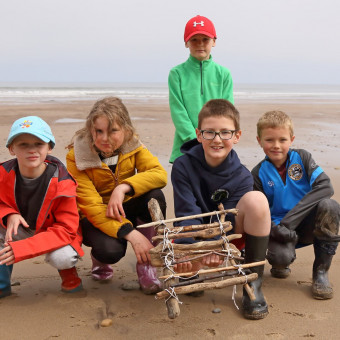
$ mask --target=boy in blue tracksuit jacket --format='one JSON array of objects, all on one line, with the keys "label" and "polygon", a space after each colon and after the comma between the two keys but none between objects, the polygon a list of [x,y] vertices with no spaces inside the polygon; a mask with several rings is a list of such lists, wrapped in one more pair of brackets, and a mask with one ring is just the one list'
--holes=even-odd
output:
[{"label": "boy in blue tracksuit jacket", "polygon": [[334,193],[330,180],[321,167],[317,165],[308,151],[301,149],[290,149],[291,145],[294,139],[293,124],[288,115],[280,111],[270,111],[261,116],[257,124],[257,140],[267,156],[252,171],[254,179],[254,189],[263,192],[268,200],[271,213],[272,225],[267,258],[272,266],[271,275],[278,278],[287,278],[291,271],[289,266],[295,259],[295,248],[310,244],[314,244],[315,260],[313,266],[313,273],[312,296],[317,299],[328,299],[333,297],[333,290],[328,279],[328,271],[339,240],[338,234],[340,215],[340,207],[338,203],[330,198]]},{"label": "boy in blue tracksuit jacket", "polygon": [[[251,174],[241,163],[233,147],[239,141],[241,134],[238,111],[229,101],[222,99],[215,99],[207,102],[203,107],[198,116],[198,127],[196,131],[197,139],[186,142],[180,150],[185,154],[176,159],[173,166],[171,176],[174,193],[174,204],[176,217],[200,214],[217,210],[221,202],[225,209],[237,208],[239,212],[233,221],[234,232],[244,234],[245,244],[245,263],[265,260],[270,228],[270,214],[267,199],[262,193],[253,190],[253,180]],[[263,319],[268,313],[268,306],[261,290],[262,278],[264,266],[251,267],[251,271],[258,273],[258,279],[250,283],[255,293],[256,301],[249,300],[248,294],[244,291],[242,302],[244,316],[249,319]],[[208,219],[196,218],[179,222],[178,226],[193,225],[209,223]],[[202,259],[202,264],[211,265],[215,260],[218,266],[218,259]],[[183,242],[194,242],[194,240],[186,238]],[[177,265],[176,271],[181,272],[181,265]],[[188,266],[187,261],[184,266]]]}]

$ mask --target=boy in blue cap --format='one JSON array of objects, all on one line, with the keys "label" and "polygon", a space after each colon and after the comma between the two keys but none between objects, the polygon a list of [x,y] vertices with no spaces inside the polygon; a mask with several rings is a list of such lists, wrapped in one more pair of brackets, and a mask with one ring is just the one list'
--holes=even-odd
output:
[{"label": "boy in blue cap", "polygon": [[180,149],[184,142],[196,138],[195,128],[197,128],[198,119],[198,115],[203,105],[208,101],[212,99],[225,99],[233,103],[233,84],[231,75],[228,69],[214,62],[210,53],[213,46],[215,46],[217,37],[215,28],[211,20],[203,16],[197,15],[189,20],[186,25],[184,35],[185,47],[189,49],[190,55],[187,61],[171,69],[168,77],[169,97],[169,102],[172,119],[176,129],[170,163],[173,163],[176,158],[182,155]]},{"label": "boy in blue cap", "polygon": [[29,116],[18,119],[14,122],[11,128],[6,145],[11,155],[17,157],[0,164],[0,298],[11,294],[11,288],[10,279],[14,263],[41,255],[46,254],[45,261],[57,269],[62,279],[62,291],[71,293],[82,290],[82,284],[75,267],[78,258],[84,254],[81,248],[82,237],[79,231],[79,217],[76,202],[76,182],[67,171],[64,165],[56,158],[49,155],[55,145],[55,139],[48,124],[40,118],[35,116]]}]

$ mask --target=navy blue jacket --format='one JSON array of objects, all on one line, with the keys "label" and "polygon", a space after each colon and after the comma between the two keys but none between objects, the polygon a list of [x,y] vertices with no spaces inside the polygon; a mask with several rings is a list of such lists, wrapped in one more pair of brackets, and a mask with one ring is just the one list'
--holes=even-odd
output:
[{"label": "navy blue jacket", "polygon": [[[218,205],[221,201],[226,209],[235,208],[241,197],[246,193],[253,190],[253,179],[251,173],[241,164],[236,152],[232,150],[222,164],[216,167],[210,167],[205,160],[203,146],[195,139],[182,145],[181,152],[185,154],[175,160],[172,170],[171,177],[174,194],[174,205],[176,217],[180,217],[199,214],[218,210]],[[210,222],[210,217],[181,221],[177,223],[178,226],[195,225]],[[227,214],[226,219],[233,221],[233,216],[229,217]],[[212,221],[216,221],[216,217],[212,217]]]}]

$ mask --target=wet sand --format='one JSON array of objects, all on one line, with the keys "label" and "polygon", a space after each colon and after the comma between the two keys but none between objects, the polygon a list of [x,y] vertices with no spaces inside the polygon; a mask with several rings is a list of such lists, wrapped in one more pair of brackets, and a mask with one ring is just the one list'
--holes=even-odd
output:
[{"label": "wet sand", "polygon": [[[340,311],[340,276],[336,274],[340,269],[339,254],[335,255],[330,273],[335,292],[334,299],[326,301],[313,300],[310,291],[312,273],[313,247],[308,247],[297,250],[297,259],[292,266],[292,275],[285,280],[275,279],[270,276],[269,265],[266,266],[263,289],[269,305],[269,314],[266,319],[258,321],[245,320],[232,302],[232,288],[208,291],[200,298],[181,296],[181,315],[175,320],[168,319],[164,302],[142,294],[139,290],[125,291],[119,287],[124,283],[136,280],[134,254],[129,246],[127,257],[114,266],[114,278],[110,283],[102,284],[92,280],[90,275],[91,263],[88,248],[84,246],[85,256],[77,265],[86,292],[76,296],[60,293],[60,279],[55,269],[44,263],[44,258],[40,257],[15,264],[12,278],[14,295],[0,300],[0,329],[4,339],[154,339],[179,339],[196,338],[211,339],[298,339],[302,338],[337,339],[340,328],[338,320]],[[326,102],[312,105],[307,103],[245,103],[235,103],[241,114],[242,138],[236,149],[243,163],[250,169],[263,158],[263,153],[256,141],[256,121],[263,112],[274,109],[284,110],[293,118],[296,138],[293,147],[309,150],[331,179],[335,190],[334,198],[340,201],[340,161],[338,155],[340,139],[340,106],[336,103]],[[93,103],[89,102],[60,103],[54,102],[24,105],[0,105],[1,120],[0,125],[0,162],[10,158],[5,142],[12,122],[21,116],[38,115],[49,123],[56,138],[56,147],[52,154],[65,162],[66,147],[76,130],[80,128]],[[164,190],[168,204],[167,217],[174,218],[170,178],[171,166],[168,162],[170,155],[174,130],[167,103],[158,103],[150,101],[125,101],[141,139],[144,143],[159,159],[169,174],[169,183]],[[109,317],[114,321],[111,327],[100,327],[100,321]],[[242,289],[237,288],[236,305],[241,306]],[[217,314],[212,313],[213,308],[220,308],[221,312]]]}]

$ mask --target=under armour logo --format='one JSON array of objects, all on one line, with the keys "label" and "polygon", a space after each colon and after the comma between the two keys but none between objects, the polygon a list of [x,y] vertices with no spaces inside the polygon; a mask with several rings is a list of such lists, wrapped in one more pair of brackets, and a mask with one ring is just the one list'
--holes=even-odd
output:
[{"label": "under armour logo", "polygon": [[202,20],[203,21],[199,22],[194,21],[193,26],[194,27],[198,26],[196,25],[201,25],[203,28],[204,24],[204,21]]},{"label": "under armour logo", "polygon": [[268,181],[268,185],[271,187],[274,186],[274,182],[272,181]]}]

